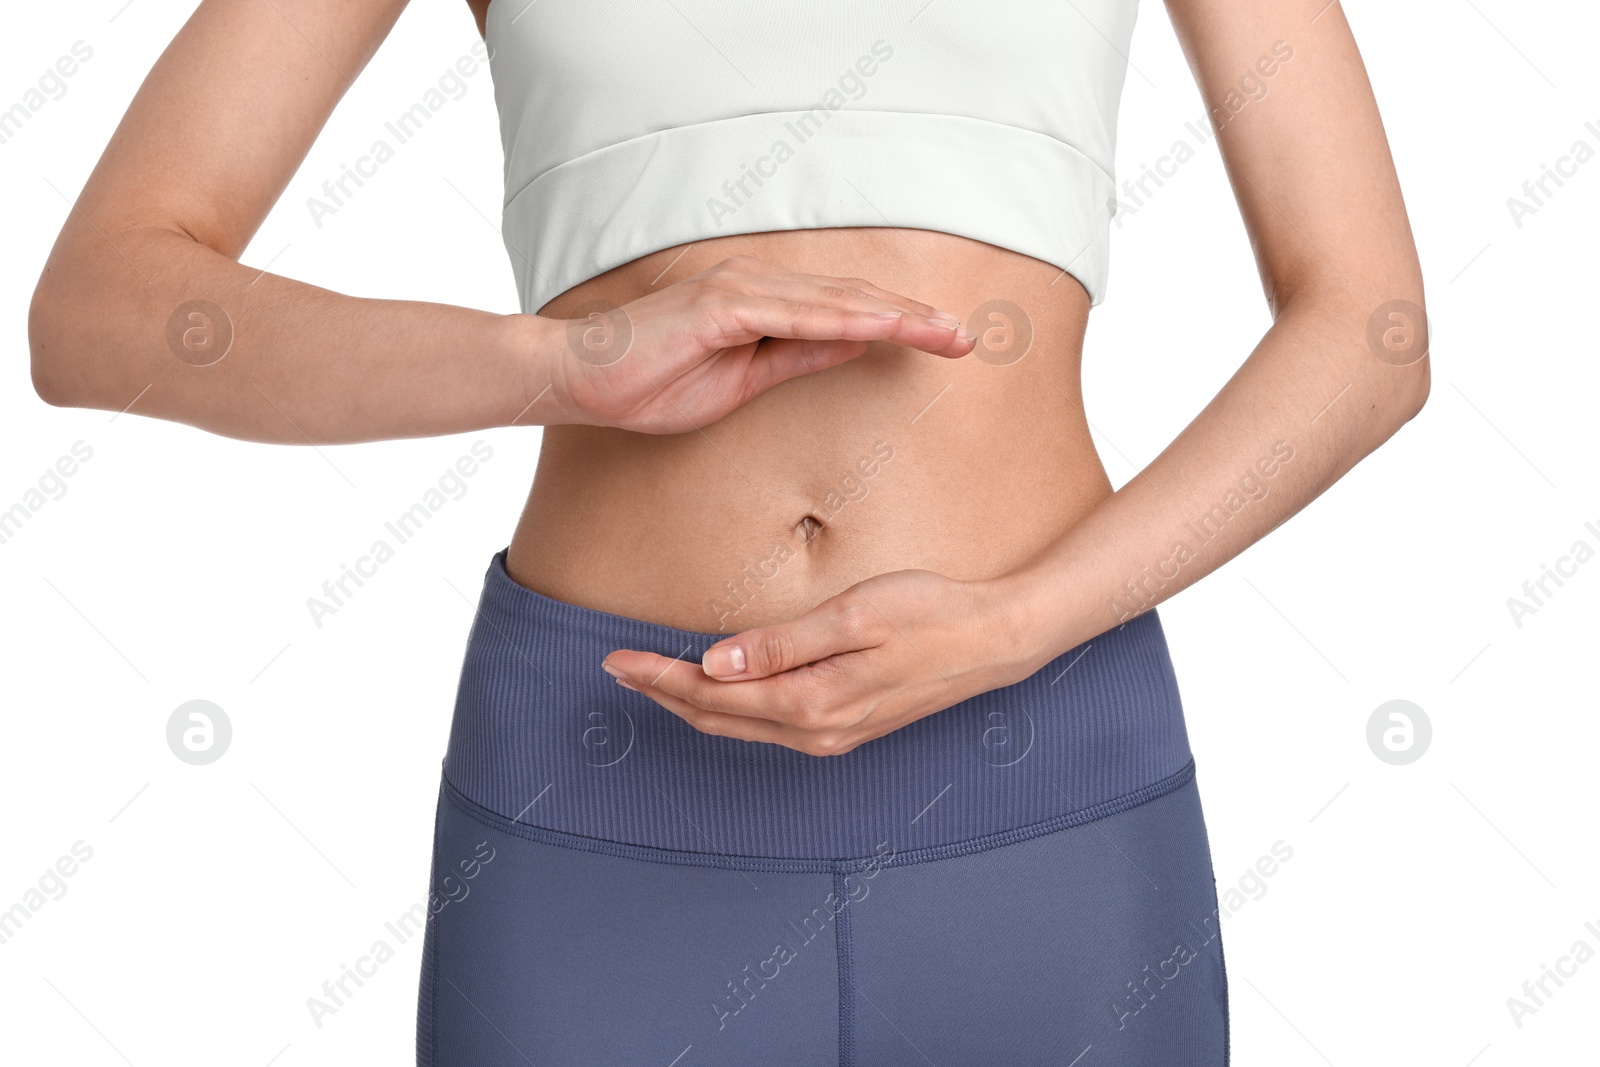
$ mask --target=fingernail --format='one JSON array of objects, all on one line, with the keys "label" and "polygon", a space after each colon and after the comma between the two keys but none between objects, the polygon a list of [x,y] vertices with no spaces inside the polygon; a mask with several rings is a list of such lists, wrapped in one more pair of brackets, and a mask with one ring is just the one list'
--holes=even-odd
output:
[{"label": "fingernail", "polygon": [[617,676],[616,680],[619,685],[627,689],[637,692],[640,692],[635,686],[625,679]]},{"label": "fingernail", "polygon": [[613,677],[621,680],[624,676],[622,672],[612,666],[608,663],[603,661],[601,665],[603,670]]},{"label": "fingernail", "polygon": [[929,317],[943,324],[960,326],[961,321],[959,317],[948,312],[940,310],[935,312]]},{"label": "fingernail", "polygon": [[957,335],[962,341],[971,342],[975,342],[977,337],[975,333],[965,328],[958,328]]},{"label": "fingernail", "polygon": [[886,320],[898,320],[903,317],[903,313],[897,312],[876,312],[870,313],[877,317]]},{"label": "fingernail", "polygon": [[702,666],[706,673],[713,676],[728,676],[742,673],[746,667],[746,659],[742,647],[736,644],[731,646],[720,646],[709,649],[703,658]]}]

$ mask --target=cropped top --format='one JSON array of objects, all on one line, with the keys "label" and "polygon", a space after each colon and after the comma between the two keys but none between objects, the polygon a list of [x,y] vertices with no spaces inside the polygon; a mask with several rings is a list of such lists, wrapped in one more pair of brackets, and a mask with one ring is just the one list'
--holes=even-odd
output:
[{"label": "cropped top", "polygon": [[533,313],[574,285],[653,251],[721,235],[833,227],[900,227],[944,231],[1026,254],[1070,272],[1097,305],[1104,295],[1114,197],[1113,160],[1116,120],[1138,0],[808,0],[786,3],[770,0],[491,0],[485,31],[504,150],[503,232],[524,312]]}]

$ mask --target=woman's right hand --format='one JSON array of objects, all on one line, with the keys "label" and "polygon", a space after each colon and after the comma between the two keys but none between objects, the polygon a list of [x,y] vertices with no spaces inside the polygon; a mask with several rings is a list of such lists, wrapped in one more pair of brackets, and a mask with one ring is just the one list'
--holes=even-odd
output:
[{"label": "woman's right hand", "polygon": [[561,330],[549,352],[550,387],[564,415],[539,421],[611,426],[648,434],[684,433],[716,421],[780,382],[840,364],[863,353],[871,341],[887,341],[951,359],[971,353],[976,339],[956,317],[858,279],[796,273],[742,254],[612,310],[580,319],[548,320]]}]

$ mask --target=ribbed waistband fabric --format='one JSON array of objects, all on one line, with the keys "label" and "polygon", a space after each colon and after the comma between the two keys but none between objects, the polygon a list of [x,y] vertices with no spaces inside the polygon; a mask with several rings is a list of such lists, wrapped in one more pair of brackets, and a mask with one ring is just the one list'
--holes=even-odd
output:
[{"label": "ribbed waistband fabric", "polygon": [[1159,618],[1152,610],[1066,653],[1019,683],[980,694],[837,756],[815,757],[776,745],[704,735],[646,697],[617,686],[599,664],[613,649],[640,649],[693,662],[725,635],[689,631],[590,609],[541,595],[509,578],[503,549],[492,557],[467,644],[443,772],[449,786],[474,803],[518,824],[615,844],[728,857],[835,861],[951,846],[1117,806],[1118,799],[1144,793],[1190,768],[1191,758],[1177,685]]}]

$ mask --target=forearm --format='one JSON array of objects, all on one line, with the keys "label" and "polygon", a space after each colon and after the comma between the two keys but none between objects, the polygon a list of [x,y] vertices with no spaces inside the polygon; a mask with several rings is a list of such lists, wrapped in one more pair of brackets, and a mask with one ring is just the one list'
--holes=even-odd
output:
[{"label": "forearm", "polygon": [[223,435],[255,441],[303,444],[342,443],[466,432],[495,426],[540,423],[555,411],[549,395],[542,397],[555,320],[497,314],[440,304],[352,297],[248,267],[180,233],[155,226],[100,235],[75,213],[45,268],[30,314],[34,382],[41,396],[53,404],[117,410],[181,422]]},{"label": "forearm", "polygon": [[1032,648],[1040,664],[1158,604],[1227,562],[1307,505],[1388,438],[1421,407],[1428,390],[1428,359],[1404,367],[1376,358],[1367,343],[1368,308],[1352,298],[1327,296],[1297,300],[1286,307],[1243,366],[1195,420],[1148,466],[1064,535],[996,585],[1011,631]]}]

